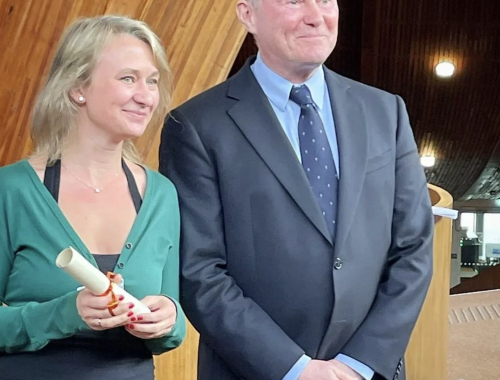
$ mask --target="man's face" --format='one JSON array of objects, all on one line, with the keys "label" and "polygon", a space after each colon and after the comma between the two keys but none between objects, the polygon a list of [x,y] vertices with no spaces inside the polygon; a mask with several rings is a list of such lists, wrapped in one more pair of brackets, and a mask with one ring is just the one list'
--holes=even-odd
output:
[{"label": "man's face", "polygon": [[253,7],[253,26],[251,32],[255,37],[264,61],[272,66],[318,66],[324,63],[335,47],[338,34],[338,23],[339,13],[337,0],[256,0]]}]

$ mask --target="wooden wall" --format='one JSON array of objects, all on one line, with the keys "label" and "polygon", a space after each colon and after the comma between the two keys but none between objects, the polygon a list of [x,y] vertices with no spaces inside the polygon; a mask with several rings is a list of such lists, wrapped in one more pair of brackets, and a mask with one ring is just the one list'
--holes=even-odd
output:
[{"label": "wooden wall", "polygon": [[[76,18],[105,14],[121,14],[146,21],[163,40],[175,77],[174,107],[196,94],[215,85],[226,78],[246,33],[237,21],[234,0],[44,0],[0,0],[0,70],[2,77],[0,84],[0,109],[2,133],[0,140],[0,166],[15,162],[28,154],[31,148],[29,130],[31,109],[35,98],[53,57],[56,45],[65,27]],[[159,127],[150,127],[137,144],[150,166],[157,168],[157,149],[159,142]]]}]

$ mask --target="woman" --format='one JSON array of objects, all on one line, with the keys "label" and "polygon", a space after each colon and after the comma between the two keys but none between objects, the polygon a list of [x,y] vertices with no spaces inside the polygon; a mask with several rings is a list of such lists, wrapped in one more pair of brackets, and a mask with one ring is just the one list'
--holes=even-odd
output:
[{"label": "woman", "polygon": [[[182,342],[186,330],[185,317],[177,301],[179,276],[178,272],[179,214],[176,192],[169,180],[141,165],[131,139],[141,136],[150,122],[161,123],[165,117],[170,99],[171,77],[164,51],[158,38],[144,23],[123,17],[105,16],[79,20],[68,29],[59,46],[47,80],[35,105],[32,130],[35,152],[27,159],[0,169],[0,302],[6,305],[0,308],[0,372],[5,379],[52,379],[92,380],[110,377],[122,379],[153,379],[153,354],[160,354],[176,347]],[[116,308],[110,312],[107,307],[110,297],[101,297],[86,290],[77,291],[79,284],[55,265],[57,253],[71,245],[103,272],[115,272],[119,283],[123,277],[126,290],[149,307],[153,313],[137,315],[130,311],[132,306],[119,301]]]}]

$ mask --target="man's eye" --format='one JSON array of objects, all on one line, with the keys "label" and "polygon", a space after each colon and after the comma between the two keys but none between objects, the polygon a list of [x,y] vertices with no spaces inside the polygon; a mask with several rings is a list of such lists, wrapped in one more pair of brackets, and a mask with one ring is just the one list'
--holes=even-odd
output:
[{"label": "man's eye", "polygon": [[134,83],[134,78],[129,76],[125,77],[123,77],[122,80],[124,83],[130,84]]}]

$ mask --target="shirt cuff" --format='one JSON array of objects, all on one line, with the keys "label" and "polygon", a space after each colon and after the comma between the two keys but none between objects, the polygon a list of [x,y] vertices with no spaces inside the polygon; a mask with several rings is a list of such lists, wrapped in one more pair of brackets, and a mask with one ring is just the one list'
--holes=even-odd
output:
[{"label": "shirt cuff", "polygon": [[362,376],[364,380],[371,380],[374,375],[374,371],[370,368],[364,364],[348,356],[342,354],[338,354],[335,359],[343,363],[348,366]]},{"label": "shirt cuff", "polygon": [[299,359],[283,378],[282,380],[297,380],[307,365],[311,360],[311,358],[304,354]]}]

